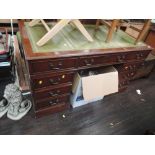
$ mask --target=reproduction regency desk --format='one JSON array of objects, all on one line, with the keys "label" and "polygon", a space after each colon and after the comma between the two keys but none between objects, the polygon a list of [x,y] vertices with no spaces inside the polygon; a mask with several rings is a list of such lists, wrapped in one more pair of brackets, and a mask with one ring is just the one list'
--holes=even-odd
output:
[{"label": "reproduction regency desk", "polygon": [[82,70],[89,69],[97,68],[106,66],[113,65],[117,68],[119,75],[119,91],[123,91],[127,86],[132,78],[135,74],[137,70],[143,63],[148,54],[151,52],[152,48],[141,42],[140,44],[134,45],[134,39],[127,35],[127,34],[120,30],[114,33],[113,40],[109,43],[104,42],[107,31],[106,27],[101,26],[96,31],[93,25],[85,25],[87,30],[94,39],[91,43],[86,40],[78,30],[71,25],[67,26],[45,45],[41,47],[36,46],[36,42],[47,32],[42,25],[38,25],[33,27],[29,27],[28,23],[24,23],[24,21],[19,21],[19,29],[20,34],[18,35],[21,41],[21,44],[24,55],[27,68],[29,76],[29,83],[32,95],[36,117],[38,117],[56,112],[62,111],[65,109],[70,107],[69,100],[74,76],[77,72]]}]

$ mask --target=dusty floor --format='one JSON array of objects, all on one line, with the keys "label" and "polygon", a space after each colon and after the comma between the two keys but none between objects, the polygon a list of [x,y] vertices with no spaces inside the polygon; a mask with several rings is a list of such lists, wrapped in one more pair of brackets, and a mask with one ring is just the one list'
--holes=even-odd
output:
[{"label": "dusty floor", "polygon": [[[30,111],[26,117],[19,121],[13,121],[9,120],[6,116],[0,119],[0,134],[144,134],[147,129],[155,129],[155,72],[153,72],[148,78],[140,79],[136,81],[133,81],[125,92],[112,95],[105,97],[102,101],[83,106],[75,109],[71,109],[64,112],[51,115],[37,119],[34,118],[33,110]],[[0,84],[0,95],[2,96],[3,91],[4,87],[7,81]],[[141,89],[142,95],[138,95],[136,92],[137,89]],[[66,117],[64,118],[62,117],[63,113]]]}]

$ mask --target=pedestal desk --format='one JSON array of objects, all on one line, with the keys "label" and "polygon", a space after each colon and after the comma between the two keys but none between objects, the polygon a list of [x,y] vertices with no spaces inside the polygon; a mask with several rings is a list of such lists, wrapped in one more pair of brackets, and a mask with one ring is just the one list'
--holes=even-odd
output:
[{"label": "pedestal desk", "polygon": [[35,115],[38,117],[56,112],[62,111],[70,107],[69,101],[74,75],[79,71],[87,69],[96,68],[113,65],[117,68],[119,75],[119,91],[122,91],[127,88],[129,82],[136,73],[137,70],[143,63],[148,54],[151,52],[152,48],[143,43],[139,43],[137,46],[133,44],[134,40],[129,36],[120,30],[113,35],[113,41],[110,43],[105,43],[104,40],[106,33],[106,28],[102,26],[96,31],[92,25],[84,25],[93,38],[95,42],[91,43],[86,40],[82,36],[72,25],[69,25],[65,28],[48,43],[42,47],[38,47],[36,43],[46,30],[40,25],[30,28],[27,23],[24,23],[24,21],[19,21],[19,26],[20,34],[19,36],[21,51],[23,51],[25,61],[29,77],[28,81],[30,86],[33,102]]}]

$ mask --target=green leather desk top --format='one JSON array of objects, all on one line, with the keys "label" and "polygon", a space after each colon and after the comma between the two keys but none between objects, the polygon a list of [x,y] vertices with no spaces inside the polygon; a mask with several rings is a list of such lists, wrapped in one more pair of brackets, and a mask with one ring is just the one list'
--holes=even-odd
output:
[{"label": "green leather desk top", "polygon": [[25,25],[26,29],[32,48],[33,52],[54,52],[82,50],[91,49],[102,49],[115,48],[134,47],[140,46],[144,46],[147,45],[141,42],[136,45],[134,45],[134,39],[130,36],[123,32],[124,31],[119,30],[116,32],[114,32],[112,41],[110,43],[106,43],[105,41],[107,33],[107,28],[104,26],[100,26],[98,30],[95,30],[95,26],[93,25],[85,25],[85,27],[91,36],[93,37],[94,41],[92,42],[87,41],[86,39],[77,28],[69,24],[65,27],[58,33],[47,43],[44,46],[40,47],[35,44],[42,38],[40,37],[44,36],[47,32],[44,27],[40,24],[37,25],[33,27],[29,27],[27,22]]}]

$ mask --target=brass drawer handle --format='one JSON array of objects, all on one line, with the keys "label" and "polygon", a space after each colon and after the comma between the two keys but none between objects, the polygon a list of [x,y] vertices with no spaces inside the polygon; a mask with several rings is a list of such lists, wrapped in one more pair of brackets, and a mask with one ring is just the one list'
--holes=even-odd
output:
[{"label": "brass drawer handle", "polygon": [[123,67],[126,69],[124,70],[132,70],[136,69],[136,65],[131,65]]},{"label": "brass drawer handle", "polygon": [[53,96],[58,96],[58,94],[52,92],[48,93],[51,95],[49,96],[55,97]]},{"label": "brass drawer handle", "polygon": [[119,62],[121,62],[125,60],[125,55],[121,55],[123,56],[117,56]]},{"label": "brass drawer handle", "polygon": [[134,75],[133,71],[132,73],[128,73],[127,76],[130,77],[134,76]]},{"label": "brass drawer handle", "polygon": [[126,79],[128,78],[124,75],[122,75],[123,80],[124,79]]},{"label": "brass drawer handle", "polygon": [[88,60],[84,60],[84,61],[86,65],[87,66],[93,65],[91,63],[90,64]]},{"label": "brass drawer handle", "polygon": [[121,83],[120,82],[119,87],[121,87],[125,86],[129,84],[129,81],[125,81]]},{"label": "brass drawer handle", "polygon": [[143,58],[144,54],[143,56],[143,53],[140,53],[136,54],[137,59],[139,59]]},{"label": "brass drawer handle", "polygon": [[51,84],[59,84],[59,83],[61,80],[61,78],[58,78],[55,82],[54,79],[51,79],[49,80]]},{"label": "brass drawer handle", "polygon": [[59,101],[59,99],[55,99],[57,100],[51,101],[50,100],[49,104],[54,105],[58,103]]},{"label": "brass drawer handle", "polygon": [[133,64],[133,68],[136,68],[138,66],[134,65]]},{"label": "brass drawer handle", "polygon": [[55,92],[49,92],[50,96],[54,96],[52,97],[57,96],[60,94],[60,90],[58,90],[54,93]]},{"label": "brass drawer handle", "polygon": [[132,70],[133,68],[132,64],[131,66],[130,64],[129,69]]},{"label": "brass drawer handle", "polygon": [[59,61],[58,66],[62,66],[63,65],[61,61],[60,63]]},{"label": "brass drawer handle", "polygon": [[142,64],[141,62],[141,66],[145,66],[145,65],[144,61]]},{"label": "brass drawer handle", "polygon": [[[61,69],[59,67],[55,67],[53,63],[49,63],[50,69],[57,70]],[[59,64],[59,66],[60,66],[60,65]]]},{"label": "brass drawer handle", "polygon": [[57,67],[51,69],[57,70],[61,69]]},{"label": "brass drawer handle", "polygon": [[91,62],[94,63],[94,59],[92,57]]},{"label": "brass drawer handle", "polygon": [[138,54],[136,54],[136,58],[139,59],[140,59],[140,55]]},{"label": "brass drawer handle", "polygon": [[127,66],[124,67],[126,71],[127,70],[130,68]]},{"label": "brass drawer handle", "polygon": [[91,66],[91,64],[86,64],[87,66]]}]

